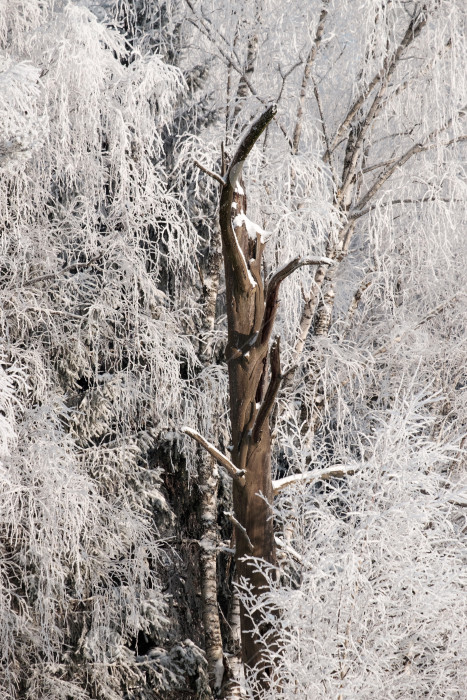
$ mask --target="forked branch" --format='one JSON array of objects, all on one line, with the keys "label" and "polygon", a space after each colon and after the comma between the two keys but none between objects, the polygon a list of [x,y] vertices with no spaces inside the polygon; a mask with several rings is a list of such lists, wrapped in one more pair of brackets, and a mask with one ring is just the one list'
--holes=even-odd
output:
[{"label": "forked branch", "polygon": [[268,284],[265,304],[265,308],[262,327],[259,337],[260,343],[267,342],[271,333],[277,309],[279,288],[282,282],[295,271],[301,267],[305,266],[320,265],[330,265],[334,264],[334,260],[326,257],[316,258],[307,258],[297,257],[286,264],[274,273]]},{"label": "forked branch", "polygon": [[255,286],[242,251],[239,244],[232,226],[232,210],[233,194],[238,180],[241,174],[244,162],[258,139],[275,115],[277,110],[276,105],[271,105],[248,128],[234,155],[225,175],[223,185],[221,190],[219,218],[225,257],[233,268],[235,284],[242,293],[249,293]]}]

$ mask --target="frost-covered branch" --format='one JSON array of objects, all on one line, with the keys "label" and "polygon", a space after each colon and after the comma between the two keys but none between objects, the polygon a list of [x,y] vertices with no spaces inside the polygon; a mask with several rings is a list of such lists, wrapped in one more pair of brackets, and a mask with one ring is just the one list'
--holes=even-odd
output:
[{"label": "frost-covered branch", "polygon": [[328,14],[328,8],[329,0],[325,0],[319,19],[314,40],[307,57],[303,74],[302,79],[299,97],[299,102],[297,107],[296,120],[293,133],[292,142],[292,152],[294,155],[298,153],[302,129],[304,108],[307,92],[308,85],[311,75],[312,69],[323,35],[326,18]]},{"label": "frost-covered branch", "polygon": [[276,495],[289,486],[297,484],[306,484],[320,480],[328,480],[334,478],[342,478],[348,475],[354,474],[358,468],[354,465],[336,465],[323,469],[318,469],[304,473],[296,474],[273,481],[273,485],[274,495]]},{"label": "frost-covered branch", "polygon": [[275,540],[277,547],[282,551],[290,556],[295,561],[303,566],[306,565],[304,558],[292,547],[283,540],[283,539],[276,535]]},{"label": "frost-covered branch", "polygon": [[243,484],[245,480],[245,471],[237,468],[228,457],[223,454],[213,445],[198,433],[197,431],[185,426],[181,428],[181,431],[193,439],[199,444],[226,469],[230,476]]}]

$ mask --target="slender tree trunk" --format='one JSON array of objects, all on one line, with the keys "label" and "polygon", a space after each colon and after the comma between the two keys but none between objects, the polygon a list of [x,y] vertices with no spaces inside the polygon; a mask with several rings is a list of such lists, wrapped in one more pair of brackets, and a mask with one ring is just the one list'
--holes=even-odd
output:
[{"label": "slender tree trunk", "polygon": [[203,452],[200,456],[201,463],[200,468],[201,497],[200,512],[202,523],[202,538],[200,542],[200,567],[202,583],[202,590],[203,620],[205,635],[205,643],[209,674],[210,685],[217,695],[222,685],[224,673],[223,650],[217,599],[217,549],[218,545],[217,506],[218,469],[214,459]]}]

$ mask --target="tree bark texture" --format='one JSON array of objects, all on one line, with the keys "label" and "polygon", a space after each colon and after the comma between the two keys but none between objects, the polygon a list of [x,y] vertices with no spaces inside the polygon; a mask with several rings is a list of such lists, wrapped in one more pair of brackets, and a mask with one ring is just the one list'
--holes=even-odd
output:
[{"label": "tree bark texture", "polygon": [[[275,108],[270,107],[250,128],[239,147],[229,167],[221,193],[220,216],[226,284],[228,328],[227,354],[230,392],[230,411],[232,438],[232,461],[238,469],[246,471],[243,485],[238,479],[234,480],[233,489],[234,518],[237,522],[235,559],[237,580],[247,581],[254,597],[258,597],[265,591],[266,581],[247,558],[252,556],[274,565],[276,561],[274,536],[270,505],[273,497],[271,471],[271,436],[268,421],[270,407],[264,404],[269,339],[272,328],[265,329],[265,291],[261,273],[261,262],[264,245],[259,232],[254,239],[250,237],[242,217],[246,212],[246,198],[240,179],[243,162],[254,144],[275,114]],[[264,647],[254,627],[261,624],[258,614],[252,620],[241,603],[240,615],[243,663],[247,669],[254,667],[261,668],[265,687],[269,673]],[[241,223],[233,228],[232,219]],[[263,424],[258,423],[259,416]]]},{"label": "tree bark texture", "polygon": [[[257,601],[267,590],[267,580],[255,565],[251,557],[274,566],[277,560],[272,517],[271,434],[269,419],[282,379],[280,361],[280,340],[277,336],[269,346],[277,310],[280,285],[290,274],[303,265],[327,266],[333,262],[329,258],[309,259],[295,258],[276,271],[266,283],[261,272],[265,242],[262,231],[246,218],[247,202],[241,178],[243,164],[257,140],[276,114],[276,106],[270,106],[248,128],[224,176],[220,198],[220,225],[225,273],[228,328],[227,356],[229,379],[231,431],[232,435],[231,458],[240,475],[233,479],[233,520],[236,531],[236,575],[239,582],[247,585],[253,598]],[[240,615],[243,662],[247,671],[254,668],[262,688],[267,688],[272,672],[266,647],[274,647],[276,641],[258,611],[250,615],[241,603]]]}]

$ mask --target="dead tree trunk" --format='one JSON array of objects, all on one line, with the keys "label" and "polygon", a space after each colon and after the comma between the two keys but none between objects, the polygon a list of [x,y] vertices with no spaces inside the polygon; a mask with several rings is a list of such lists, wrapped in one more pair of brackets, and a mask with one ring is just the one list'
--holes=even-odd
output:
[{"label": "dead tree trunk", "polygon": [[[267,589],[267,582],[250,557],[275,565],[276,555],[271,507],[273,496],[271,468],[271,435],[269,419],[281,382],[280,349],[279,337],[275,338],[269,348],[278,302],[280,283],[295,270],[304,265],[325,265],[333,262],[326,258],[312,259],[295,258],[281,268],[266,282],[262,276],[262,258],[266,242],[262,230],[246,218],[247,202],[241,179],[243,165],[254,145],[276,113],[276,106],[270,106],[247,130],[224,176],[210,173],[221,184],[220,201],[220,225],[225,273],[228,328],[227,358],[229,378],[232,445],[230,459],[193,431],[185,430],[209,451],[233,476],[233,512],[230,516],[236,531],[236,564],[237,580],[245,582],[254,598],[259,598]],[[247,671],[254,668],[258,675],[260,687],[267,688],[271,674],[266,647],[275,644],[259,611],[250,615],[242,603],[240,613],[242,649],[242,659]]]}]

